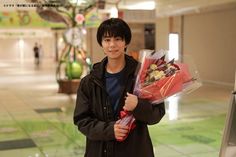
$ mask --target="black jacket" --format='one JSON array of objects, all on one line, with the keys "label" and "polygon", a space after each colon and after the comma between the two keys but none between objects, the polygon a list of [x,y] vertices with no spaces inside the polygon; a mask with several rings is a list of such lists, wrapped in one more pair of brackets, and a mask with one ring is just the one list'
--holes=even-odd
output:
[{"label": "black jacket", "polygon": [[[76,105],[74,113],[74,124],[77,125],[79,130],[86,136],[86,144],[85,157],[154,157],[153,148],[149,134],[147,126],[148,125],[157,123],[161,120],[165,113],[164,102],[156,105],[151,104],[146,100],[142,99],[138,99],[138,106],[134,109],[133,114],[136,119],[136,128],[132,130],[125,141],[121,142],[116,142],[114,134],[114,125],[115,121],[119,118],[118,114],[114,115],[113,112],[112,107],[108,99],[108,95],[106,91],[104,79],[105,66],[107,62],[107,58],[104,58],[101,62],[94,65],[93,69],[90,74],[86,76],[82,79],[78,90],[77,95]],[[138,62],[132,58],[126,55],[125,58],[126,62],[125,71],[125,77],[122,89],[122,97],[120,101],[118,109],[118,113],[122,108],[124,104],[124,98],[126,93],[128,92],[132,93],[133,88],[135,81],[135,72]]]}]

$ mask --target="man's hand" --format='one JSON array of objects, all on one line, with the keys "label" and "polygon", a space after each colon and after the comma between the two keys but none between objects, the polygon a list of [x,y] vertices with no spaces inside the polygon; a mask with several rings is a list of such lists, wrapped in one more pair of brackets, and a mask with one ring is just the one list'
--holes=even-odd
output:
[{"label": "man's hand", "polygon": [[138,99],[136,95],[131,94],[127,92],[127,96],[125,100],[125,104],[123,108],[124,110],[128,111],[132,111],[136,108],[138,101]]},{"label": "man's hand", "polygon": [[115,123],[114,127],[114,131],[115,137],[117,140],[121,140],[126,137],[128,133],[128,128],[129,130],[128,126],[120,125],[122,124],[117,124],[117,123],[119,120]]}]

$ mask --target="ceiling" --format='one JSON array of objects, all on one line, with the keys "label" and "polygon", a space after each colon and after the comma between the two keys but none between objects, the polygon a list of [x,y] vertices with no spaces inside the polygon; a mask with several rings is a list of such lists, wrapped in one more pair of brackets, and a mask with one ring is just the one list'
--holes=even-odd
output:
[{"label": "ceiling", "polygon": [[[235,8],[236,4],[236,0],[106,0],[106,6],[105,10],[117,6],[115,5],[118,1],[118,9],[125,10],[156,10],[156,15],[157,17],[168,16],[172,16],[182,14],[192,13],[196,13],[208,11],[217,10],[228,8]],[[36,9],[32,7],[29,8],[25,7],[21,8],[13,7],[4,7],[4,4],[12,4],[21,3],[23,4],[30,1],[30,0],[16,0],[0,0],[0,11],[11,11],[23,9]],[[32,1],[40,1],[38,0],[31,0]],[[57,0],[59,1],[64,1],[62,0]]]},{"label": "ceiling", "polygon": [[119,6],[119,9],[138,10],[151,10],[155,9],[155,0],[121,0],[119,3],[118,8]]},{"label": "ceiling", "polygon": [[43,28],[37,29],[30,28],[26,28],[24,29],[0,29],[0,39],[18,38],[52,38],[53,36],[53,34],[51,30],[49,29],[41,29]]},{"label": "ceiling", "polygon": [[220,10],[230,8],[236,8],[236,0],[156,0],[156,17],[169,16],[179,15],[193,13],[209,12],[210,11]]},{"label": "ceiling", "polygon": [[[117,5],[115,4],[118,4],[118,8],[121,9],[128,9],[143,10],[147,10],[154,9],[155,7],[155,0],[106,0],[106,8],[110,9],[108,8],[112,7]],[[26,10],[36,9],[32,7],[19,7],[13,6],[15,7],[3,5],[6,4],[29,4],[30,1],[41,1],[39,0],[4,0],[0,0],[0,11],[13,11],[17,9],[28,9]],[[77,1],[75,0],[69,0],[72,1]],[[62,0],[57,0],[59,1],[64,1]],[[45,1],[49,1],[51,0],[47,0]],[[94,0],[97,1],[99,0]]]}]

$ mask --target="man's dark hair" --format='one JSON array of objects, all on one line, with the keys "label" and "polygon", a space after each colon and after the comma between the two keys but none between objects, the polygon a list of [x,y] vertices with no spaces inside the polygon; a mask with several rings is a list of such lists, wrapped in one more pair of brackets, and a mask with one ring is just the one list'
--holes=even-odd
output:
[{"label": "man's dark hair", "polygon": [[97,33],[97,41],[101,47],[102,45],[102,38],[108,35],[108,37],[121,37],[123,41],[124,39],[127,46],[130,43],[131,39],[131,32],[130,28],[126,22],[119,18],[110,18],[110,19],[103,21],[98,28]]}]

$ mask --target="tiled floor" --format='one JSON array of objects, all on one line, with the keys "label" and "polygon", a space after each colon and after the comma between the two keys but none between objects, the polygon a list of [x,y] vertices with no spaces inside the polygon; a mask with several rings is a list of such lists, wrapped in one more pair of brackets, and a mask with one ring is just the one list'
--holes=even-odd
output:
[{"label": "tiled floor", "polygon": [[[51,61],[44,61],[42,65],[38,68],[34,67],[33,62],[28,61],[22,64],[16,61],[0,61],[0,157],[82,157],[84,148],[84,138],[77,130],[72,121],[72,115],[75,103],[75,95],[57,94],[58,86],[55,80],[55,71],[56,65]],[[220,149],[221,141],[227,109],[232,89],[228,87],[223,87],[204,85],[196,91],[190,94],[166,103],[167,113],[162,121],[157,125],[150,126],[150,130],[154,145],[155,154],[159,157],[217,157]]]}]

